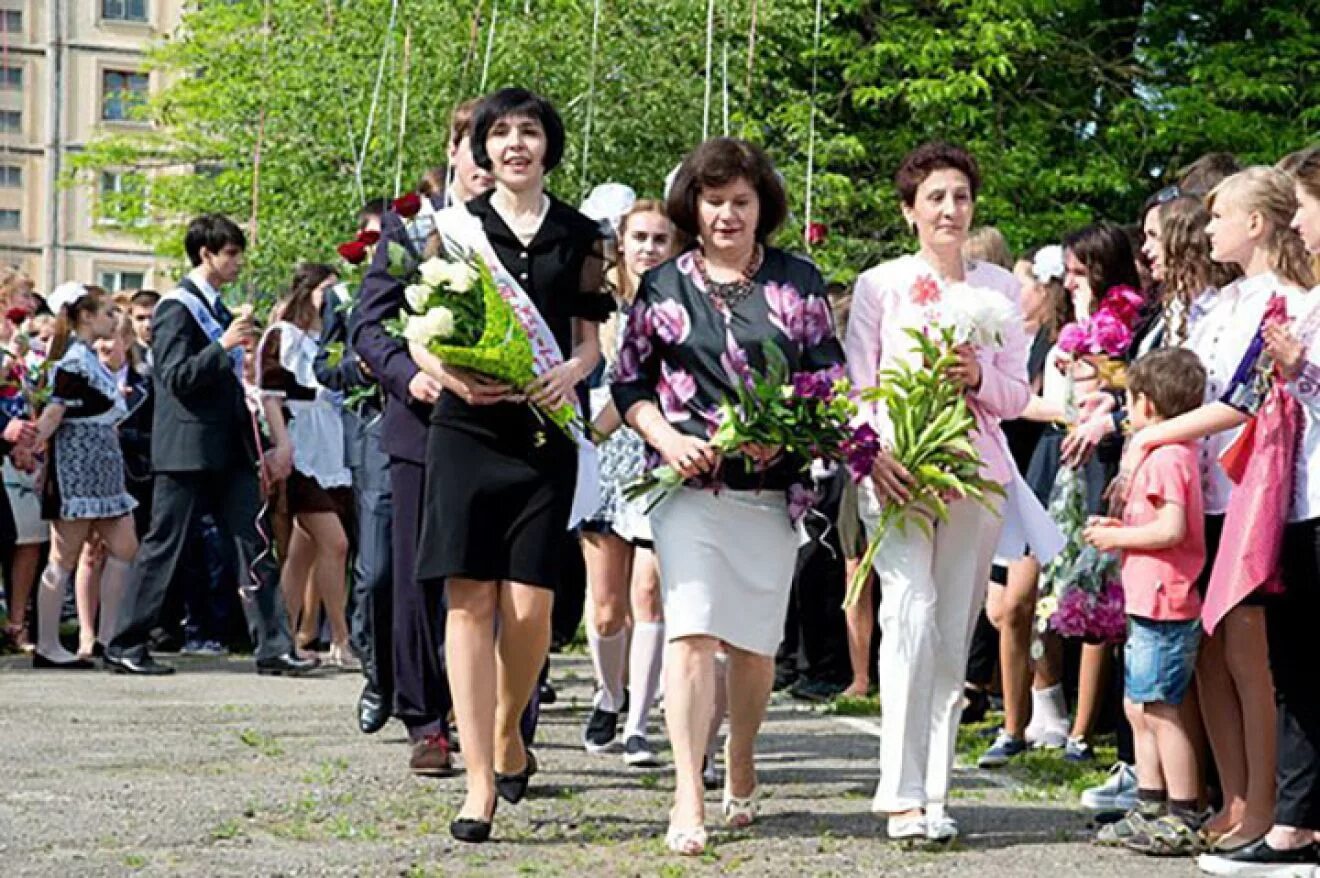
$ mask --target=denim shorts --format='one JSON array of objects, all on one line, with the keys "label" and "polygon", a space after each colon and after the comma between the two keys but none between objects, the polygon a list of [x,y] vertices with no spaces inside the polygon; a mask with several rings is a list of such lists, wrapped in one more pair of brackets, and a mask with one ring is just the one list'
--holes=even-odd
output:
[{"label": "denim shorts", "polygon": [[1202,630],[1201,620],[1179,621],[1158,621],[1129,615],[1127,640],[1124,651],[1125,693],[1128,700],[1136,704],[1154,703],[1181,704],[1192,681]]}]

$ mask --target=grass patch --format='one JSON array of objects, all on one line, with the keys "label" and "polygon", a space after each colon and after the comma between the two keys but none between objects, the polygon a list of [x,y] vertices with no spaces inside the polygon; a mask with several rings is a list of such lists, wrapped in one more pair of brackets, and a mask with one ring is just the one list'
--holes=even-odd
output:
[{"label": "grass patch", "polygon": [[[1052,801],[1074,799],[1085,789],[1103,782],[1107,774],[1107,769],[1117,758],[1112,736],[1102,736],[1093,742],[1095,758],[1087,762],[1076,763],[1063,760],[1062,751],[1030,750],[994,771],[1023,785],[1018,795],[1027,799]],[[959,730],[957,750],[959,760],[973,766],[991,745],[1003,719],[1001,714],[992,713],[981,723],[962,726]]]},{"label": "grass patch", "polygon": [[138,854],[128,854],[123,857],[122,862],[124,866],[135,870],[145,868],[149,862],[145,856]]},{"label": "grass patch", "polygon": [[349,766],[348,760],[341,757],[333,759],[324,760],[304,774],[302,779],[304,783],[313,784],[328,784],[332,783],[345,773]]},{"label": "grass patch", "polygon": [[235,820],[227,820],[212,828],[210,833],[211,839],[216,841],[233,839],[239,837],[243,831],[241,825]]},{"label": "grass patch", "polygon": [[238,732],[238,737],[241,742],[264,756],[275,758],[284,755],[284,750],[275,737],[271,735],[252,728],[245,728]]},{"label": "grass patch", "polygon": [[847,716],[877,716],[882,712],[878,695],[869,695],[864,697],[840,696],[825,705],[823,711],[826,715]]}]

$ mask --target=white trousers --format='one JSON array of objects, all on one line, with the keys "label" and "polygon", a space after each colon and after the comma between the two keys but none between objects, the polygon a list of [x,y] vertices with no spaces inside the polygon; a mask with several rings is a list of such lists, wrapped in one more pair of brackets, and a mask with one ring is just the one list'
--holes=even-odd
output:
[{"label": "white trousers", "polygon": [[[925,807],[929,813],[941,813],[946,803],[956,743],[966,662],[974,627],[985,598],[990,569],[1002,523],[1000,517],[972,500],[961,500],[949,505],[949,521],[935,525],[933,542],[915,525],[908,526],[906,535],[891,529],[878,553],[875,567],[880,589],[879,623],[882,633],[879,655],[879,692],[882,710],[881,767],[872,809],[878,812],[898,812]],[[868,481],[862,490],[862,516],[871,534],[881,511]]]}]

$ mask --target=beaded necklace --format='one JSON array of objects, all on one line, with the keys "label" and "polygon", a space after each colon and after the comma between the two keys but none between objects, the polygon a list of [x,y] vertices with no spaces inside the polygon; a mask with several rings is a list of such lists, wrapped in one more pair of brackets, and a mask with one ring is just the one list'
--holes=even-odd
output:
[{"label": "beaded necklace", "polygon": [[737,280],[728,282],[715,281],[710,278],[704,254],[699,248],[695,253],[694,261],[708,294],[727,309],[732,309],[751,295],[754,289],[754,277],[760,269],[764,258],[764,251],[761,245],[757,244],[748,263]]}]

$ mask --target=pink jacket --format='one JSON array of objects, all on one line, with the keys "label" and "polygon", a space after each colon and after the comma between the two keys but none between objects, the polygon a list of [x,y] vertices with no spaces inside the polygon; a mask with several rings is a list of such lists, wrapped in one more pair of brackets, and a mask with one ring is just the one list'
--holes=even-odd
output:
[{"label": "pink jacket", "polygon": [[[911,342],[903,329],[925,327],[938,313],[929,301],[946,286],[926,260],[912,254],[874,267],[859,276],[854,288],[845,344],[849,375],[854,387],[862,389],[875,386],[879,373],[893,365],[898,359],[915,360]],[[978,423],[973,442],[981,456],[986,477],[1005,485],[1011,481],[1016,470],[999,422],[1018,417],[1027,406],[1031,393],[1027,377],[1028,341],[1022,319],[1011,324],[999,349],[978,351],[983,380],[979,389],[967,397]],[[1019,314],[1020,285],[1011,273],[987,262],[972,262],[964,282],[979,293],[1004,296]],[[893,437],[883,403],[877,403],[865,414],[883,438]]]}]

